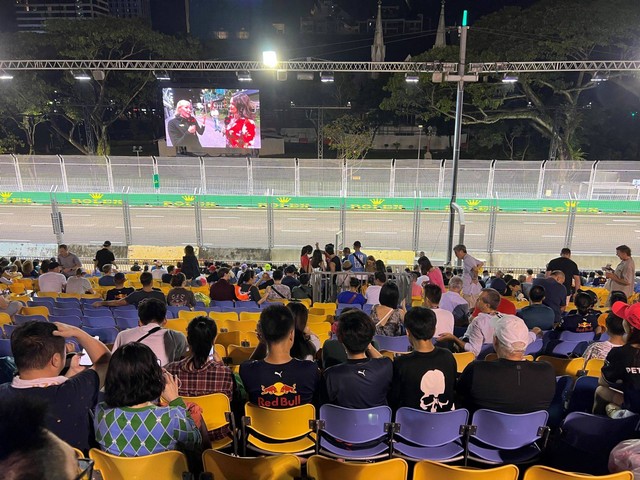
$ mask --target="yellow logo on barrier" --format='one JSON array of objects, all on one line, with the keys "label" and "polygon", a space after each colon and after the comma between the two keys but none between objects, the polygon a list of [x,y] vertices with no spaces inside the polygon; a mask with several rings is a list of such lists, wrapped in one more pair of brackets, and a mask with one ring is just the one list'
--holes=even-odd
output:
[{"label": "yellow logo on barrier", "polygon": [[291,198],[289,197],[278,197],[277,199],[279,203],[283,205],[288,204],[291,200]]},{"label": "yellow logo on barrier", "polygon": [[[100,193],[91,193],[87,195],[91,198],[71,198],[71,204],[80,205],[105,205],[109,206],[118,205],[122,205],[122,199],[114,199],[104,198],[104,194]],[[76,195],[83,195],[81,194],[73,194]]]},{"label": "yellow logo on barrier", "polygon": [[0,195],[3,199],[8,199],[13,195],[12,192],[1,192]]},{"label": "yellow logo on barrier", "polygon": [[470,207],[474,207],[478,206],[481,202],[481,200],[466,200],[466,204]]},{"label": "yellow logo on barrier", "polygon": [[374,207],[378,207],[384,203],[385,201],[385,199],[378,198],[374,198],[369,200]]},{"label": "yellow logo on barrier", "polygon": [[573,208],[577,207],[577,206],[579,202],[577,201],[565,201],[564,204],[567,208]]},{"label": "yellow logo on barrier", "polygon": [[103,198],[104,194],[96,193],[91,193],[90,196],[93,200],[101,200]]},{"label": "yellow logo on barrier", "polygon": [[7,204],[8,203],[12,204],[19,203],[33,203],[31,198],[12,197],[13,193],[14,192],[0,192],[1,203]]},{"label": "yellow logo on barrier", "polygon": [[185,202],[193,202],[195,200],[195,196],[183,195],[182,198]]}]

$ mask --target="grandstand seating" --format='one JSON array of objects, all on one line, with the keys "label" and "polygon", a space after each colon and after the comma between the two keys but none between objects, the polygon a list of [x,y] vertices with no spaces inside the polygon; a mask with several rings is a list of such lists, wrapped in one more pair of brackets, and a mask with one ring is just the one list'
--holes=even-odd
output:
[{"label": "grandstand seating", "polygon": [[383,479],[406,480],[408,473],[408,465],[406,461],[399,458],[372,463],[354,463],[335,460],[318,455],[311,456],[307,463],[307,470],[308,476],[317,480],[334,480],[338,479],[361,480]]},{"label": "grandstand seating", "polygon": [[104,480],[141,480],[145,479],[164,480],[183,480],[183,473],[189,471],[185,455],[177,451],[169,451],[141,457],[118,457],[96,449],[91,449],[88,456],[95,462],[94,470],[100,471]]},{"label": "grandstand seating", "polygon": [[301,477],[301,461],[296,455],[284,454],[275,456],[243,458],[230,455],[214,450],[206,450],[203,454],[204,471],[212,473],[215,480],[237,480],[246,479],[265,480],[269,479],[288,480],[294,480]]},{"label": "grandstand seating", "polygon": [[633,472],[629,471],[620,472],[607,475],[595,476],[584,474],[570,472],[566,472],[549,467],[540,465],[535,465],[527,469],[522,480],[633,480],[634,476]]},{"label": "grandstand seating", "polygon": [[448,465],[426,460],[416,463],[414,470],[413,480],[431,480],[435,479],[458,480],[518,480],[519,470],[515,465],[504,465],[499,467],[487,469],[474,469]]},{"label": "grandstand seating", "polygon": [[213,393],[213,394],[194,397],[190,397],[184,396],[182,397],[185,402],[193,402],[202,408],[202,416],[208,431],[216,430],[226,426],[231,430],[231,437],[226,437],[212,442],[212,449],[221,449],[233,444],[233,450],[236,455],[237,453],[236,436],[235,423],[230,404],[229,399],[225,394],[219,393]]}]

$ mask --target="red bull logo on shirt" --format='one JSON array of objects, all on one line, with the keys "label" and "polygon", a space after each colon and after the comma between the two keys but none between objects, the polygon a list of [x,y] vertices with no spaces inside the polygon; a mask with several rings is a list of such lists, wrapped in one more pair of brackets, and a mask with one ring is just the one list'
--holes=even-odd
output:
[{"label": "red bull logo on shirt", "polygon": [[[281,382],[277,382],[272,385],[266,387],[261,384],[261,395],[265,396],[268,395],[274,395],[276,398],[272,400],[268,400],[262,397],[258,398],[258,405],[262,407],[293,407],[301,404],[300,395],[297,394],[296,383],[291,386]],[[290,400],[282,396],[286,395],[291,395],[289,394],[296,395]]]}]

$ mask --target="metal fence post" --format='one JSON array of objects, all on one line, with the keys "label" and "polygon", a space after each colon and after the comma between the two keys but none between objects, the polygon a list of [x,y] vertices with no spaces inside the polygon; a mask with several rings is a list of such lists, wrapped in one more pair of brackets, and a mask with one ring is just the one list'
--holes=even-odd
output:
[{"label": "metal fence post", "polygon": [[396,165],[396,160],[392,158],[390,168],[389,190],[389,197],[393,198],[395,195],[395,187]]},{"label": "metal fence post", "polygon": [[440,165],[439,171],[438,188],[438,192],[437,197],[439,197],[440,198],[444,196],[444,192],[445,170],[445,166],[446,160],[442,158]]},{"label": "metal fence post", "polygon": [[203,248],[204,243],[203,226],[202,222],[201,201],[201,192],[199,188],[194,189],[194,205],[195,225],[196,241],[197,245],[200,249]]},{"label": "metal fence post", "polygon": [[[459,229],[459,237],[458,244],[464,244],[464,239],[466,224],[465,220],[464,211],[458,204],[454,202],[455,203],[451,203],[451,207],[456,211],[458,215]],[[460,259],[457,259],[456,266],[461,266],[462,264]],[[452,252],[448,252],[447,255],[448,255]]]},{"label": "metal fence post", "polygon": [[133,242],[132,233],[131,219],[130,208],[128,200],[129,187],[123,187],[122,196],[123,218],[123,222],[125,237],[125,244],[128,248]]},{"label": "metal fence post", "polygon": [[546,166],[547,160],[543,160],[540,166],[540,167],[538,183],[537,190],[537,197],[538,199],[543,198],[544,189],[545,173]]},{"label": "metal fence post", "polygon": [[205,195],[207,194],[206,181],[206,170],[205,166],[204,159],[203,157],[199,157],[199,161],[200,173],[201,178],[200,185],[201,193]]},{"label": "metal fence post", "polygon": [[107,173],[108,185],[109,189],[109,193],[114,193],[114,184],[112,166],[111,161],[109,156],[105,156],[106,167]]},{"label": "metal fence post", "polygon": [[19,164],[18,158],[15,154],[11,154],[13,160],[16,177],[16,182],[18,190],[19,191],[24,191],[24,188],[20,169]]},{"label": "metal fence post", "polygon": [[254,193],[254,186],[253,171],[251,158],[247,157],[247,183],[248,195],[253,195]]},{"label": "metal fence post", "polygon": [[68,183],[65,161],[61,154],[56,155],[58,156],[60,164],[61,175],[63,184],[63,188],[65,192],[69,192]]},{"label": "metal fence post", "polygon": [[62,216],[61,212],[59,210],[57,201],[56,196],[57,186],[52,186],[50,190],[51,215],[53,231],[54,235],[55,235],[57,244],[60,245],[64,243],[63,235],[64,233],[64,228]]},{"label": "metal fence post", "polygon": [[340,223],[339,228],[342,233],[343,244],[346,236],[346,197],[342,195],[340,203],[340,217],[339,219]]},{"label": "metal fence post", "polygon": [[491,195],[494,189],[495,168],[496,164],[496,160],[495,159],[491,161],[490,166],[487,185],[486,196],[487,198],[491,198]]},{"label": "metal fence post", "polygon": [[573,234],[574,232],[576,215],[577,205],[577,197],[570,193],[569,208],[566,230],[564,246],[566,248],[571,248]]},{"label": "metal fence post", "polygon": [[348,172],[347,165],[347,160],[343,158],[342,166],[341,191],[341,195],[343,196],[347,196],[348,183],[348,179],[347,172]]},{"label": "metal fence post", "polygon": [[300,197],[300,170],[299,159],[295,157],[294,162],[294,196],[298,197],[299,195]]},{"label": "metal fence post", "polygon": [[274,247],[274,218],[273,205],[272,198],[273,190],[267,190],[267,234],[269,255],[271,256],[271,251]]},{"label": "metal fence post", "polygon": [[599,160],[596,160],[592,165],[590,175],[588,187],[588,194],[587,198],[591,200],[593,199],[593,195],[594,185],[597,173],[597,167],[599,163]]},{"label": "metal fence post", "polygon": [[414,252],[419,252],[420,230],[420,219],[421,215],[420,204],[420,199],[418,195],[418,192],[414,192],[414,198],[413,225],[412,250],[413,248]]},{"label": "metal fence post", "polygon": [[495,244],[495,235],[497,223],[497,214],[498,210],[497,201],[497,196],[492,198],[490,210],[489,221],[489,229],[487,237],[487,252],[491,254],[494,252]]}]

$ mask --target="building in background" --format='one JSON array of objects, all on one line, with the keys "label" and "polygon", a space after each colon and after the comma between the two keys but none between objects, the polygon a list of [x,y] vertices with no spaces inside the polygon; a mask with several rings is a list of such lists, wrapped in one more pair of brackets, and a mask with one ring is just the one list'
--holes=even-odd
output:
[{"label": "building in background", "polygon": [[150,21],[151,19],[151,15],[150,0],[109,0],[109,4],[111,15],[118,18],[139,18]]},{"label": "building in background", "polygon": [[109,1],[105,0],[16,0],[15,5],[16,24],[19,31],[32,31],[39,32],[44,31],[44,25],[47,20],[54,19],[88,19],[106,16],[110,16]]}]

